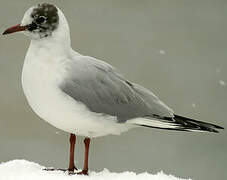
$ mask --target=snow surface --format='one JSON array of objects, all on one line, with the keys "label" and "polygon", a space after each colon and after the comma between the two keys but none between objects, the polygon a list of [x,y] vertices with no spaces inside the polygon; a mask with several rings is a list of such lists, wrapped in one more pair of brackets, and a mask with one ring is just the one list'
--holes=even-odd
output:
[{"label": "snow surface", "polygon": [[160,172],[154,175],[153,174],[145,173],[137,174],[133,172],[128,172],[116,173],[110,172],[106,169],[100,172],[91,172],[90,171],[89,176],[77,175],[68,175],[68,173],[65,173],[61,171],[44,171],[41,169],[46,168],[36,163],[31,162],[24,160],[13,160],[8,162],[0,164],[0,180],[120,180],[124,179],[131,180],[184,180],[180,178],[177,178],[171,175],[167,175],[162,172]]}]

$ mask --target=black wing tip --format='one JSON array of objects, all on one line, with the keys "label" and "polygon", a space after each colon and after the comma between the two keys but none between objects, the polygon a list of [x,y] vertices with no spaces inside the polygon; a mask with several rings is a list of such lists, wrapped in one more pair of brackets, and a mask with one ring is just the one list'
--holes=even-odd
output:
[{"label": "black wing tip", "polygon": [[224,129],[226,128],[219,126],[216,125],[216,128],[219,129],[225,130]]},{"label": "black wing tip", "polygon": [[201,121],[200,121],[193,119],[178,115],[174,114],[174,116],[177,120],[178,119],[185,121],[189,121],[190,123],[190,121],[195,123],[199,123],[197,124],[201,127],[201,131],[206,131],[211,132],[218,133],[220,132],[215,129],[222,129],[223,131],[224,127],[214,124]]},{"label": "black wing tip", "polygon": [[210,129],[212,128],[208,129],[207,129],[202,132],[206,132],[217,133],[221,133],[217,130],[215,129]]},{"label": "black wing tip", "polygon": [[175,131],[182,132],[189,132],[187,133],[196,132],[206,132],[217,133],[215,134],[219,133],[220,133],[220,132],[214,129],[208,129],[204,130],[200,129],[189,129],[179,128],[181,127],[177,128],[164,128],[152,126],[144,125],[138,125],[142,127],[151,128],[165,130]]},{"label": "black wing tip", "polygon": [[221,129],[224,130],[225,128],[221,126],[215,125],[217,129]]}]

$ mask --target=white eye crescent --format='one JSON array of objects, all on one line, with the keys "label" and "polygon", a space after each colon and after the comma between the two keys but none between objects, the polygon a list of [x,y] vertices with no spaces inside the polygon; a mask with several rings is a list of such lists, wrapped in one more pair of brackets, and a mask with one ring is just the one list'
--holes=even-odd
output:
[{"label": "white eye crescent", "polygon": [[39,17],[35,19],[37,20],[35,20],[37,24],[41,24],[45,22],[46,22],[47,18],[44,16],[39,16]]}]

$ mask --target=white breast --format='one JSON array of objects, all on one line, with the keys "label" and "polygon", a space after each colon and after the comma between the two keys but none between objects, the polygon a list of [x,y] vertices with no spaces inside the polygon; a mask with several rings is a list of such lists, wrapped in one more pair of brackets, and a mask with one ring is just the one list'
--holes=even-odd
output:
[{"label": "white breast", "polygon": [[119,134],[129,129],[129,127],[123,124],[116,123],[116,117],[106,116],[102,116],[104,115],[91,112],[82,104],[76,101],[61,91],[58,85],[63,81],[65,76],[67,76],[66,66],[67,66],[66,60],[57,59],[62,57],[58,57],[54,58],[50,56],[46,56],[42,55],[42,57],[37,54],[36,55],[28,53],[25,60],[23,68],[22,77],[22,84],[24,92],[29,104],[35,113],[40,117],[49,123],[58,128],[67,132],[72,133],[83,136],[95,137],[110,134]]}]

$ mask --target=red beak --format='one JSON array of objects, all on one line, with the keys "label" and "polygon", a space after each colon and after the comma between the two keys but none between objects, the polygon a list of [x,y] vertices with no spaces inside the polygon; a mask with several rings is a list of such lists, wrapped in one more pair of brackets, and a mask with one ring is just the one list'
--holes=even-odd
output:
[{"label": "red beak", "polygon": [[25,31],[28,27],[26,26],[22,26],[19,24],[16,25],[5,30],[2,35],[10,34],[13,33],[21,31]]}]

